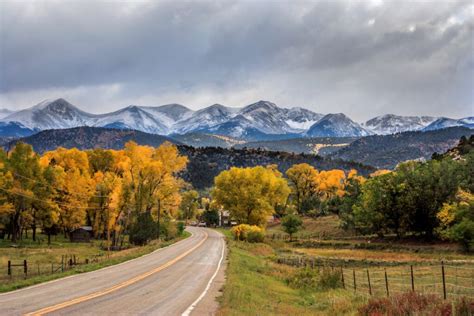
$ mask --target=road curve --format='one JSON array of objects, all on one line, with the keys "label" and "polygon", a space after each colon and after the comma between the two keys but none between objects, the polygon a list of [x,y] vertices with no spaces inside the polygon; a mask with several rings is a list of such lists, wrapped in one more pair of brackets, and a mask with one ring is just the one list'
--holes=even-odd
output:
[{"label": "road curve", "polygon": [[148,255],[113,266],[87,273],[71,276],[8,293],[0,294],[0,315],[138,315],[172,315],[191,314],[195,306],[199,307],[200,300],[205,296],[210,284],[222,263],[225,246],[223,235],[210,229],[190,227],[191,237],[165,248],[160,249]]}]

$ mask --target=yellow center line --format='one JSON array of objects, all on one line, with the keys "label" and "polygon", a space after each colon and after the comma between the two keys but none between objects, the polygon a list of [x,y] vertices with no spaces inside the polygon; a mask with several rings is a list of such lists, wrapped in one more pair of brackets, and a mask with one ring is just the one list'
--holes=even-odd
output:
[{"label": "yellow center line", "polygon": [[148,277],[169,267],[185,257],[202,245],[206,241],[208,237],[208,233],[205,233],[205,238],[200,241],[197,245],[188,250],[177,257],[158,267],[128,280],[111,287],[107,289],[99,291],[86,295],[61,303],[47,307],[41,309],[36,311],[25,314],[25,316],[40,316],[49,313],[74,305],[99,297],[106,295],[140,281]]}]

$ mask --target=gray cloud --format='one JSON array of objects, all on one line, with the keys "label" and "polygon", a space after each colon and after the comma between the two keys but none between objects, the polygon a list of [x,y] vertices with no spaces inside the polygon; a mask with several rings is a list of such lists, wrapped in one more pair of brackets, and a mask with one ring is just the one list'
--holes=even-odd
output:
[{"label": "gray cloud", "polygon": [[22,2],[0,1],[0,107],[23,108],[48,98],[63,97],[89,111],[103,112],[130,104],[156,105],[176,101],[196,109],[217,102],[233,106],[241,106],[260,99],[271,100],[282,106],[305,106],[319,112],[344,112],[358,120],[385,113],[443,115],[455,117],[474,115],[474,56],[474,6],[471,1],[301,1],[141,1],[135,2],[58,0]]}]

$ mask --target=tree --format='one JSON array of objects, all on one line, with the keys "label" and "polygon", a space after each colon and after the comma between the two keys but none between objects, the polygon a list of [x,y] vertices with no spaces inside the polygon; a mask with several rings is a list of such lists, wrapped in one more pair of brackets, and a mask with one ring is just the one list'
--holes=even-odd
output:
[{"label": "tree", "polygon": [[182,210],[184,217],[186,226],[187,224],[189,219],[190,219],[195,216],[195,214],[199,206],[198,200],[199,198],[199,193],[194,190],[190,190],[183,193],[182,196],[180,208]]},{"label": "tree", "polygon": [[266,219],[275,212],[275,206],[279,204],[284,204],[289,194],[290,190],[284,178],[273,169],[259,166],[251,168],[239,168],[233,167],[229,170],[221,172],[215,179],[215,185],[211,195],[215,201],[225,209],[229,210],[231,216],[235,218],[241,223],[264,226],[266,223]]},{"label": "tree", "polygon": [[303,223],[300,217],[296,215],[292,214],[286,215],[288,216],[283,217],[281,224],[283,227],[285,232],[289,234],[290,236],[290,241],[292,241],[292,237],[294,233],[298,232],[298,231],[301,227]]},{"label": "tree", "polygon": [[441,236],[447,239],[459,242],[467,252],[474,249],[474,194],[460,189],[452,203],[445,203],[439,212],[437,216],[441,223],[440,228]]},{"label": "tree", "polygon": [[294,165],[285,172],[289,180],[291,189],[291,195],[294,203],[296,207],[296,211],[300,214],[302,214],[308,210],[308,203],[316,193],[318,186],[318,172],[315,168],[308,164],[304,163]]}]

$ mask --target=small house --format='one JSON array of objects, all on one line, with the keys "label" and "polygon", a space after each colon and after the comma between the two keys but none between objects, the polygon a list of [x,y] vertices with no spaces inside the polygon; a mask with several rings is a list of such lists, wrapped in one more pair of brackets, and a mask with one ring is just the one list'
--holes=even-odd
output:
[{"label": "small house", "polygon": [[70,241],[73,242],[90,242],[93,233],[92,228],[91,226],[83,226],[78,228],[77,228],[70,232]]}]

